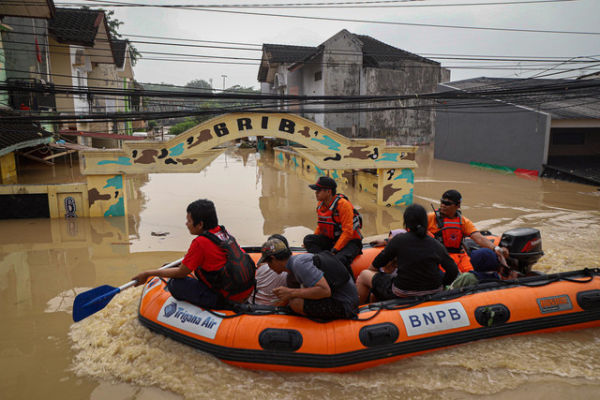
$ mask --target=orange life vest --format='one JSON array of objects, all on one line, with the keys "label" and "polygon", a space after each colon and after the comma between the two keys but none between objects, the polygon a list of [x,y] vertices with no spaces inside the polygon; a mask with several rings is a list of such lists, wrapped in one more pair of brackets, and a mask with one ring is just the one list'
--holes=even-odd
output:
[{"label": "orange life vest", "polygon": [[462,230],[462,216],[458,209],[455,218],[442,217],[442,216],[438,208],[435,212],[436,223],[439,229],[433,236],[446,247],[449,253],[460,253],[463,251],[462,246],[463,235]]},{"label": "orange life vest", "polygon": [[[337,209],[338,202],[342,198],[348,201],[350,200],[345,195],[338,193],[335,196],[333,201],[329,207],[324,209],[322,208],[323,202],[320,202],[317,207],[318,223],[320,233],[331,239],[337,239],[342,233],[342,227],[339,218],[339,213]],[[362,235],[360,231],[362,227],[362,217],[353,206],[353,230],[358,233],[362,239]]]}]

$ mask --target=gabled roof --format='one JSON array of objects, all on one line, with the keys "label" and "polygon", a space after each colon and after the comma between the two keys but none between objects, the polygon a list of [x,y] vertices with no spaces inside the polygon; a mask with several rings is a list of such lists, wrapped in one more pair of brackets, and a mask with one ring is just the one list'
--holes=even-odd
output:
[{"label": "gabled roof", "polygon": [[261,66],[260,64],[258,75],[258,81],[262,82],[266,81],[269,68],[275,68],[281,64],[292,64],[305,59],[318,51],[317,47],[296,46],[275,44],[263,44]]},{"label": "gabled roof", "polygon": [[317,51],[318,47],[297,46],[273,44],[263,44],[263,52],[267,53],[270,62],[285,63],[293,63],[301,60],[311,55]]},{"label": "gabled roof", "polygon": [[[480,93],[482,98],[484,97],[492,101],[497,100],[529,108],[533,110],[550,114],[555,119],[600,119],[600,79],[579,80],[561,79],[534,79],[512,78],[493,78],[481,77],[459,81],[449,82],[442,85],[456,90],[460,90],[471,93]],[[481,104],[481,100],[477,100],[477,104]]]},{"label": "gabled roof", "polygon": [[94,46],[96,37],[100,24],[103,23],[103,11],[99,10],[83,9],[76,9],[56,8],[56,14],[54,18],[49,21],[49,31],[60,43],[75,44],[90,47]]},{"label": "gabled roof", "polygon": [[1,121],[0,119],[0,156],[7,154],[19,149],[36,146],[40,144],[49,143],[52,139],[52,134],[30,122],[23,122]]},{"label": "gabled roof", "polygon": [[128,41],[127,40],[113,39],[111,40],[112,44],[111,47],[116,66],[119,68],[123,68],[126,57],[126,53]]},{"label": "gabled roof", "polygon": [[[358,35],[347,32],[352,35],[362,43],[363,62],[363,66],[367,67],[382,68],[392,68],[399,67],[401,62],[410,61],[421,62],[436,65],[440,65],[439,63],[420,56],[397,48],[366,35]],[[315,47],[297,46],[274,44],[263,44],[263,54],[257,80],[261,82],[265,82],[267,78],[269,68],[275,68],[281,64],[288,64],[292,65],[307,62],[321,54],[324,49],[323,45]]]}]

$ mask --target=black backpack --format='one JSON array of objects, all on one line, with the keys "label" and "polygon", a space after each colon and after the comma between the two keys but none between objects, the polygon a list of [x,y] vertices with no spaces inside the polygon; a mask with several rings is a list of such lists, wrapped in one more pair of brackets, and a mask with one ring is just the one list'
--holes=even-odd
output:
[{"label": "black backpack", "polygon": [[329,251],[323,251],[314,255],[313,262],[317,268],[323,272],[326,280],[332,291],[346,284],[351,277],[350,274],[344,264],[335,257],[334,254]]},{"label": "black backpack", "polygon": [[254,262],[251,257],[240,248],[234,237],[227,232],[224,226],[220,226],[221,230],[225,233],[228,238],[227,240],[222,240],[213,233],[206,231],[201,234],[223,249],[226,254],[227,260],[224,266],[220,270],[210,272],[202,271],[203,275],[213,288],[225,290],[230,296],[241,293],[255,286],[255,277],[256,267]]}]

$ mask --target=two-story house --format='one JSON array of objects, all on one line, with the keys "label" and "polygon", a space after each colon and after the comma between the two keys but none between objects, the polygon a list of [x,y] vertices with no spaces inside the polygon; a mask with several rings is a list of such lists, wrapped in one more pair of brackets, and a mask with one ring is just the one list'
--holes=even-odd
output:
[{"label": "two-story house", "polygon": [[15,153],[22,152],[27,157],[29,149],[41,145],[46,145],[52,141],[52,126],[48,124],[43,125],[26,120],[9,119],[26,117],[31,113],[43,113],[55,111],[54,96],[47,93],[35,92],[34,89],[41,89],[50,87],[50,73],[48,65],[47,36],[48,20],[54,16],[55,8],[52,0],[41,1],[35,0],[24,0],[19,2],[0,3],[0,84],[4,85],[4,90],[0,89],[0,152],[0,183],[4,184],[17,183],[17,166]]},{"label": "two-story house", "polygon": [[[119,84],[111,44],[109,30],[104,12],[100,10],[57,8],[55,17],[49,23],[50,62],[55,85],[62,87],[71,87],[84,90],[81,92],[56,95],[57,112],[67,115],[82,114],[105,114],[109,108],[115,109],[115,101],[113,96],[98,96],[91,91],[86,91],[87,88],[117,88]],[[74,120],[63,122],[60,127],[60,132],[65,134],[69,131],[90,133],[91,135],[78,137],[78,141],[82,144],[100,147],[115,147],[110,139],[102,138],[94,133],[104,134],[112,131],[112,122],[79,122]]]},{"label": "two-story house", "polygon": [[[261,63],[258,74],[258,80],[261,84],[261,93],[268,94],[322,96],[395,96],[434,92],[438,84],[450,80],[450,71],[441,67],[439,63],[389,45],[369,36],[355,34],[343,30],[316,47],[292,46],[276,44],[264,44]],[[280,107],[285,111],[298,113],[330,129],[351,137],[370,137],[385,138],[393,144],[416,144],[427,143],[433,140],[435,114],[431,109],[414,107],[418,102],[397,100],[368,104],[344,104],[351,112],[326,112],[326,105]],[[386,110],[373,111],[364,109],[371,106]]]},{"label": "two-story house", "polygon": [[[128,40],[116,39],[112,38],[112,49],[117,77],[119,81],[119,88],[126,90],[135,88],[135,84],[130,45]],[[115,99],[115,109],[118,111],[130,112],[131,111],[139,111],[139,96],[134,98],[121,96]],[[113,129],[117,133],[131,135],[135,129],[143,128],[146,125],[141,121],[122,121],[114,124]]]}]

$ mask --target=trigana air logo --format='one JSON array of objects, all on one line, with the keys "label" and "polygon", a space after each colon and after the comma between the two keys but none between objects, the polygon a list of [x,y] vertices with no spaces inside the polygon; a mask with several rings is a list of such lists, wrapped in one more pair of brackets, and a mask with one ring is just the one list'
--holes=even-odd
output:
[{"label": "trigana air logo", "polygon": [[183,307],[178,306],[175,302],[173,302],[164,307],[163,313],[165,318],[169,318],[172,317],[176,319],[180,320],[181,324],[191,323],[192,324],[209,329],[213,328],[217,323],[216,319],[209,316],[204,315],[200,315],[190,312]]},{"label": "trigana air logo", "polygon": [[196,335],[212,339],[216,337],[219,327],[223,319],[214,313],[193,305],[186,302],[169,299],[164,304],[158,314],[157,321],[165,324],[168,326],[180,329]]},{"label": "trigana air logo", "polygon": [[177,310],[177,304],[173,302],[174,303],[171,303],[164,308],[164,316],[167,318],[171,317]]}]

